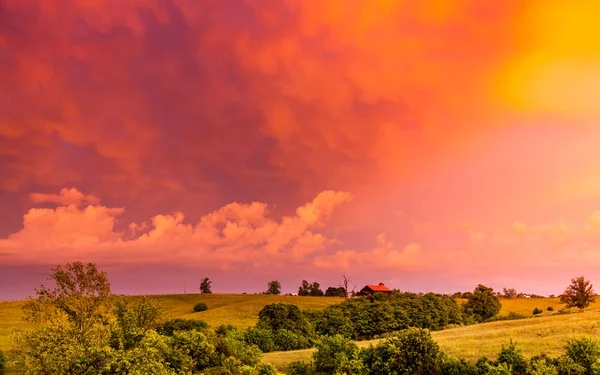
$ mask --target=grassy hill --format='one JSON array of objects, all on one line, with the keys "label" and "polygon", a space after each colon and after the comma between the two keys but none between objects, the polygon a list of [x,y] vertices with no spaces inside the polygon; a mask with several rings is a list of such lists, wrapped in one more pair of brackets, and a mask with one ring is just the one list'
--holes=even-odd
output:
[{"label": "grassy hill", "polygon": [[[447,353],[466,359],[473,360],[482,356],[494,357],[503,344],[508,343],[511,338],[518,342],[528,357],[539,353],[556,354],[561,352],[561,348],[569,337],[586,334],[600,339],[600,313],[596,312],[555,316],[550,317],[551,312],[546,309],[550,305],[556,312],[565,306],[556,298],[544,299],[502,299],[502,315],[514,312],[529,316],[536,307],[543,310],[544,317],[514,321],[505,321],[451,329],[433,333],[434,337]],[[302,309],[323,309],[327,306],[341,302],[343,298],[282,296],[255,294],[181,294],[179,295],[161,295],[153,296],[165,310],[165,317],[172,318],[178,317],[204,320],[214,327],[221,324],[230,324],[243,328],[255,325],[260,311],[265,305],[273,303],[283,303],[296,304]],[[2,302],[0,306],[0,350],[10,350],[11,345],[10,338],[14,328],[25,329],[30,325],[21,321],[21,307],[24,302]],[[281,367],[294,360],[310,361],[312,350],[274,353],[266,354],[264,360],[275,364]],[[200,302],[206,303],[209,309],[203,312],[193,313],[193,306]],[[590,305],[590,310],[600,309],[600,303]],[[377,341],[358,342],[361,347]]]},{"label": "grassy hill", "polygon": [[[503,345],[507,345],[511,339],[517,343],[526,358],[545,353],[552,356],[563,354],[563,348],[569,338],[587,336],[600,340],[600,312],[595,312],[576,313],[565,315],[558,315],[527,319],[495,322],[462,327],[433,332],[432,335],[446,353],[467,360],[474,361],[483,356],[490,358],[495,358]],[[300,361],[310,362],[314,349],[268,353],[264,355],[263,360],[272,363],[282,370],[289,362]],[[358,347],[367,347],[372,344],[376,344],[381,340],[357,341]]]},{"label": "grassy hill", "polygon": [[[330,297],[314,297],[280,296],[257,294],[182,294],[178,295],[162,295],[152,296],[164,308],[166,317],[173,318],[178,317],[204,320],[214,327],[223,324],[231,324],[243,328],[254,326],[257,321],[260,310],[266,305],[273,303],[285,303],[298,305],[301,309],[323,309],[327,306],[341,302],[344,298]],[[7,350],[11,347],[10,337],[14,328],[21,329],[27,329],[30,325],[21,320],[22,313],[21,308],[24,302],[2,302],[0,306],[0,349]],[[201,301],[207,304],[208,310],[202,312],[194,313],[193,306]]]}]

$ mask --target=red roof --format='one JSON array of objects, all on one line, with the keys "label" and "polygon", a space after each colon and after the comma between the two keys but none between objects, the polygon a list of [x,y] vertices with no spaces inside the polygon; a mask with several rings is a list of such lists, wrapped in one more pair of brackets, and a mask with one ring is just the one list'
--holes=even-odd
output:
[{"label": "red roof", "polygon": [[383,284],[385,283],[381,283],[378,285],[367,285],[368,288],[375,292],[389,292],[393,291]]}]

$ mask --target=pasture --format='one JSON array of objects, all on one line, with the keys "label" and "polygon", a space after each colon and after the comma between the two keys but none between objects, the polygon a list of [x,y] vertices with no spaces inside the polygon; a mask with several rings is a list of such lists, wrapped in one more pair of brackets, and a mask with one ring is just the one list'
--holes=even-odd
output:
[{"label": "pasture", "polygon": [[[501,299],[502,305],[501,316],[512,312],[530,316],[534,308],[543,309],[543,316],[528,319],[495,322],[455,328],[433,332],[433,337],[447,354],[470,360],[475,360],[482,356],[494,358],[502,346],[507,344],[511,338],[516,341],[527,358],[542,353],[553,355],[562,354],[562,348],[569,338],[584,335],[600,339],[600,312],[592,311],[600,308],[600,302],[590,305],[589,312],[549,316],[564,307],[556,297],[542,299]],[[150,296],[157,300],[164,310],[165,318],[183,318],[204,320],[214,327],[223,324],[231,324],[241,328],[249,327],[256,324],[260,310],[266,305],[273,303],[295,304],[302,309],[323,309],[330,305],[342,302],[343,298],[316,297],[279,296],[259,294],[180,294]],[[27,329],[29,324],[21,320],[23,302],[0,302],[0,349],[10,352],[12,329]],[[273,363],[281,370],[292,361],[310,361],[313,349],[295,351],[266,353],[263,361]],[[202,301],[209,306],[207,311],[193,313],[193,305]],[[378,342],[378,340],[356,342],[361,348]],[[553,308],[553,312],[546,310],[549,306]]]},{"label": "pasture", "polygon": [[[481,357],[495,358],[503,345],[507,345],[512,338],[523,351],[523,355],[528,359],[536,355],[544,353],[553,356],[562,355],[564,346],[571,337],[587,336],[600,340],[600,312],[590,312],[567,314],[509,321],[503,321],[473,325],[432,332],[433,337],[447,354],[474,362]],[[295,351],[266,353],[262,359],[273,364],[279,369],[283,369],[289,362],[297,361],[311,362],[313,349]],[[357,341],[357,345],[361,348],[376,344],[382,340]]]}]

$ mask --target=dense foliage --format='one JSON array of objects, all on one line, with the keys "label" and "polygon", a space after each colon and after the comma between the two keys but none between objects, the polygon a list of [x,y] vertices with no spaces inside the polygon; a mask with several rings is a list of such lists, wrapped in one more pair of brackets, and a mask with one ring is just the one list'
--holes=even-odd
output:
[{"label": "dense foliage", "polygon": [[534,357],[528,362],[523,358],[520,350],[512,340],[507,346],[503,346],[495,361],[482,357],[475,364],[450,356],[442,352],[427,329],[411,328],[401,332],[395,337],[382,341],[378,345],[359,350],[354,342],[342,336],[338,335],[325,339],[318,345],[311,364],[296,362],[290,364],[286,372],[291,375],[342,374],[363,374],[386,375],[390,374],[407,375],[585,375],[600,374],[600,344],[596,341],[586,338],[572,339],[565,347],[565,355],[555,358],[542,355]]},{"label": "dense foliage", "polygon": [[318,334],[323,335],[341,334],[345,337],[356,339],[366,339],[375,337],[379,335],[412,327],[427,328],[433,330],[440,330],[451,324],[461,324],[465,322],[465,317],[462,309],[452,297],[430,293],[424,295],[397,292],[391,295],[377,295],[351,298],[339,304],[331,306],[322,311],[311,311],[306,314],[313,323]]},{"label": "dense foliage", "polygon": [[232,374],[244,373],[253,375],[275,373],[271,365],[259,365],[261,353],[258,347],[245,342],[243,332],[231,326],[224,326],[211,330],[206,323],[200,321],[177,319],[165,322],[161,321],[162,311],[151,298],[126,298],[112,296],[106,276],[92,264],[73,263],[55,268],[49,278],[56,282],[56,288],[48,289],[43,286],[37,290],[37,298],[32,298],[23,306],[27,319],[37,323],[36,328],[15,334],[16,348],[21,354],[26,374],[194,374],[210,368],[219,368],[219,373]]},{"label": "dense foliage", "polygon": [[343,287],[328,287],[325,293],[326,298],[327,297],[340,297],[345,298],[346,296],[346,289]]},{"label": "dense foliage", "polygon": [[206,303],[201,302],[196,304],[195,303],[193,310],[195,312],[200,312],[204,311],[208,309],[208,307],[206,304]]},{"label": "dense foliage", "polygon": [[323,296],[324,294],[322,290],[320,288],[320,284],[317,282],[309,283],[305,280],[302,280],[301,286],[299,287],[298,294],[300,296]]},{"label": "dense foliage", "polygon": [[465,305],[465,309],[468,315],[472,315],[477,322],[482,322],[490,320],[498,314],[501,308],[501,304],[493,291],[493,289],[480,284],[475,289],[469,297],[467,302]]}]

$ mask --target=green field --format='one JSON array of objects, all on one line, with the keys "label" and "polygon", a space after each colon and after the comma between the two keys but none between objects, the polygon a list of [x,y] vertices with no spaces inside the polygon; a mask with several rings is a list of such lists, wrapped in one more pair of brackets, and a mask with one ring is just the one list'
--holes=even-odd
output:
[{"label": "green field", "polygon": [[[503,321],[450,329],[433,333],[434,337],[448,354],[474,361],[481,356],[495,357],[502,345],[508,343],[511,338],[518,342],[527,358],[543,352],[553,356],[560,353],[568,337],[587,335],[600,339],[600,312],[549,316],[553,313],[546,310],[550,305],[556,312],[564,307],[556,297],[543,299],[502,299],[502,316],[512,312],[530,316],[535,307],[544,310],[543,317],[512,321]],[[214,327],[223,324],[230,324],[243,328],[256,325],[259,311],[267,304],[280,302],[298,305],[301,309],[322,309],[330,305],[342,302],[343,298],[317,297],[280,296],[257,294],[185,294],[153,296],[165,310],[165,318],[181,317],[185,318],[202,319]],[[13,328],[26,329],[29,325],[21,320],[21,307],[24,302],[0,302],[0,349],[10,351]],[[288,363],[297,360],[310,361],[313,349],[288,352],[265,353],[264,361],[273,363],[281,369]],[[210,309],[197,313],[193,313],[193,306],[199,302],[205,302]],[[358,342],[359,347],[368,346],[378,340]],[[600,310],[600,302],[590,305],[589,310]]]}]

